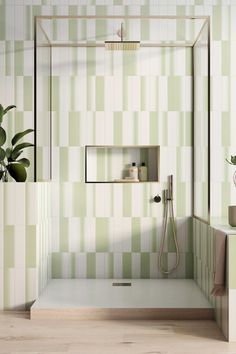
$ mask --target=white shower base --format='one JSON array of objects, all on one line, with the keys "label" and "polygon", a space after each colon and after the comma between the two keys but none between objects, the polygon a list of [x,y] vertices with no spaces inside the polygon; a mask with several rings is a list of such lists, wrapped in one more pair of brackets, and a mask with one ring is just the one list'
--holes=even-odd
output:
[{"label": "white shower base", "polygon": [[[50,281],[48,285],[40,296],[36,301],[31,308],[31,319],[48,318],[69,319],[73,318],[80,319],[163,319],[213,319],[213,311],[212,307],[199,288],[193,280],[185,279],[181,280],[177,279],[155,279],[151,280],[147,279],[84,279],[55,279]],[[131,286],[112,286],[113,282],[118,283],[131,283]]]}]

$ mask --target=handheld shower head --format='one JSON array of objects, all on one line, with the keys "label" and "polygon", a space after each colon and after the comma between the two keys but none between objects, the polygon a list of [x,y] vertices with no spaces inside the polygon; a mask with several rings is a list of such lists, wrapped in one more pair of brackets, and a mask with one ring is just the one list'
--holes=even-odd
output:
[{"label": "handheld shower head", "polygon": [[168,178],[168,198],[169,200],[173,200],[173,175],[169,175]]}]

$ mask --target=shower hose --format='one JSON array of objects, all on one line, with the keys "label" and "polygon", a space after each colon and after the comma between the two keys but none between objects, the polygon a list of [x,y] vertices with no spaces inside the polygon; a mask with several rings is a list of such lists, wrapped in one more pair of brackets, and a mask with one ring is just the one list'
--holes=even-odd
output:
[{"label": "shower hose", "polygon": [[[164,201],[164,216],[162,234],[160,246],[160,250],[159,254],[158,263],[159,270],[164,274],[171,274],[178,267],[180,258],[179,247],[177,239],[176,227],[174,215],[173,204],[173,200],[172,198],[168,198],[166,190]],[[163,256],[164,246],[167,234],[168,214],[168,209],[169,211],[169,215],[170,221],[172,228],[173,237],[176,253],[176,260],[174,266],[170,269],[164,269],[163,262],[162,263]]]}]

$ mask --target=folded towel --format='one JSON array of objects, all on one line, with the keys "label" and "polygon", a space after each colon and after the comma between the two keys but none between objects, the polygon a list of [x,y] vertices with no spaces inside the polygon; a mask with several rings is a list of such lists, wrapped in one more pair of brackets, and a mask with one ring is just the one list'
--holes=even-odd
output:
[{"label": "folded towel", "polygon": [[214,286],[211,292],[211,295],[216,296],[222,296],[225,294],[226,278],[226,244],[227,234],[224,232],[220,230],[214,230],[214,243],[215,247],[214,254]]}]

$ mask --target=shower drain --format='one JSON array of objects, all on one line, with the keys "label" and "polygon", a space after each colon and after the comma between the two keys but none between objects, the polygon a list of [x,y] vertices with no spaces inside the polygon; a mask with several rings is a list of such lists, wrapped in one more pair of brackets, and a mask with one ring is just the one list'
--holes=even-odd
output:
[{"label": "shower drain", "polygon": [[113,281],[112,286],[131,286],[132,285],[131,282],[114,282]]}]

